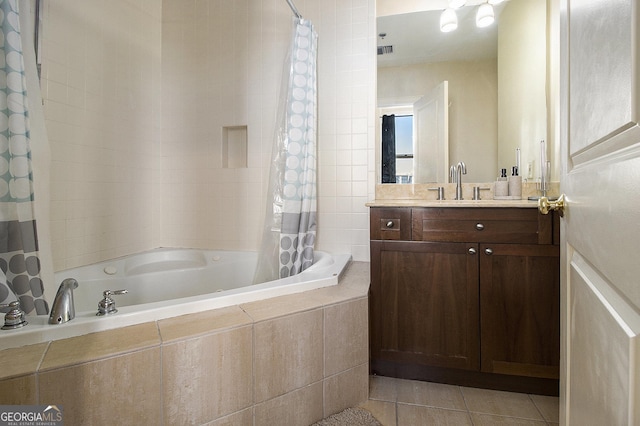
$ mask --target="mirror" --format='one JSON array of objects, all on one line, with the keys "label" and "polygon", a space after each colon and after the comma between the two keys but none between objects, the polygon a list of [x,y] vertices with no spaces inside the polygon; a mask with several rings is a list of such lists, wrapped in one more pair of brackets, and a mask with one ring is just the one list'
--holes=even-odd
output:
[{"label": "mirror", "polygon": [[[485,0],[467,0],[466,5],[456,11],[459,26],[455,31],[444,33],[440,31],[440,17],[448,2],[444,0],[429,0],[398,2],[391,0],[377,0],[378,67],[377,183],[382,182],[382,115],[406,116],[411,114],[412,105],[443,82],[448,81],[448,164],[464,161],[467,166],[466,182],[490,182],[496,179],[501,168],[511,169],[516,163],[516,148],[520,148],[520,174],[526,179],[534,180],[539,178],[540,141],[545,139],[550,146],[547,124],[547,0],[507,0],[494,6],[495,22],[490,27],[478,28],[475,22],[478,5]],[[413,183],[433,183],[433,179],[422,181],[403,175],[398,181]],[[421,165],[413,164],[414,170]]]}]

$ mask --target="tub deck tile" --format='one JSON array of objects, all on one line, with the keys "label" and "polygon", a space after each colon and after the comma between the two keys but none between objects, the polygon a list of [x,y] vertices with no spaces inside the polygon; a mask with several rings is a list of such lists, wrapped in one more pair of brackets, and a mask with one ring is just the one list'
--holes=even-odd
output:
[{"label": "tub deck tile", "polygon": [[[323,306],[322,301],[313,295],[315,290],[305,292],[293,294],[255,301],[240,305],[241,308],[252,318],[254,322],[258,322],[273,319],[292,314],[299,313],[319,308]],[[336,286],[330,287],[335,288]]]},{"label": "tub deck tile", "polygon": [[369,287],[369,262],[352,262],[338,284],[313,290],[242,304],[241,308],[256,322],[263,321],[339,303],[367,296]]},{"label": "tub deck tile", "polygon": [[251,318],[238,306],[230,306],[232,307],[223,308],[176,317],[165,319],[158,321],[158,325],[161,337],[163,343],[199,336],[216,332],[226,329],[248,325],[252,323]]},{"label": "tub deck tile", "polygon": [[40,371],[44,371],[89,362],[160,345],[160,336],[155,322],[150,322],[137,325],[83,335],[51,342],[42,362]]},{"label": "tub deck tile", "polygon": [[41,343],[17,348],[7,349],[0,351],[0,380],[22,376],[34,373],[37,369],[48,347],[48,343]]}]

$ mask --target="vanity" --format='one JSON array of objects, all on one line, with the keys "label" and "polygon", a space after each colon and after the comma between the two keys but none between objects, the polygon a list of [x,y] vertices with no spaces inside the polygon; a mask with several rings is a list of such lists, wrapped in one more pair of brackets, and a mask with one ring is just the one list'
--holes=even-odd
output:
[{"label": "vanity", "polygon": [[558,395],[560,344],[560,324],[559,221],[556,213],[541,215],[535,202],[525,201],[484,201],[378,200],[368,204],[370,211],[371,284],[370,291],[370,374],[469,386],[548,395]]}]

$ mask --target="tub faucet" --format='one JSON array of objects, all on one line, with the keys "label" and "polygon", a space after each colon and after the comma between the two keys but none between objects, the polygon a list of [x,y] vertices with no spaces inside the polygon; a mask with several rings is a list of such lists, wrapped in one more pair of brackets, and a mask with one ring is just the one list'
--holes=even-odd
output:
[{"label": "tub faucet", "polygon": [[68,278],[63,280],[55,296],[49,319],[49,324],[62,324],[72,320],[75,316],[75,311],[73,295],[73,289],[78,288],[78,282],[72,278]]},{"label": "tub faucet", "polygon": [[464,162],[461,161],[457,164],[456,169],[456,193],[455,200],[463,200],[462,185],[462,174],[466,174],[467,173],[466,166]]},{"label": "tub faucet", "polygon": [[98,304],[98,312],[95,314],[98,316],[102,316],[117,313],[116,305],[115,300],[110,296],[115,295],[120,295],[128,293],[128,290],[124,289],[122,290],[105,290],[103,293],[103,298]]}]

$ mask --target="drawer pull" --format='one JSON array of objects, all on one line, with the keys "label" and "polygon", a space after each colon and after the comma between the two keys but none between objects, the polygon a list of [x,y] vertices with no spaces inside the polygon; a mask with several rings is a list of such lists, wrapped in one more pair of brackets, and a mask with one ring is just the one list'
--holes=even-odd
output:
[{"label": "drawer pull", "polygon": [[394,226],[394,222],[391,220],[390,220],[386,223],[386,227],[389,228],[393,228]]},{"label": "drawer pull", "polygon": [[491,255],[493,254],[493,250],[490,248],[486,248],[485,250],[485,254],[487,255]]},{"label": "drawer pull", "polygon": [[477,253],[476,249],[472,247],[473,248],[469,248],[468,251],[468,253],[471,255],[475,255]]},{"label": "drawer pull", "polygon": [[478,231],[482,231],[484,229],[484,225],[481,223],[477,223],[476,226],[475,226]]}]

